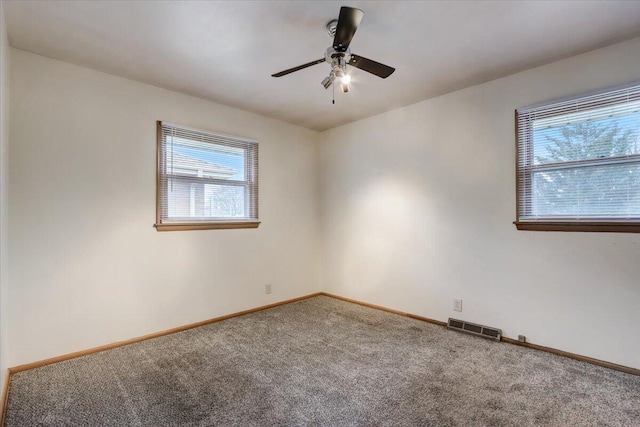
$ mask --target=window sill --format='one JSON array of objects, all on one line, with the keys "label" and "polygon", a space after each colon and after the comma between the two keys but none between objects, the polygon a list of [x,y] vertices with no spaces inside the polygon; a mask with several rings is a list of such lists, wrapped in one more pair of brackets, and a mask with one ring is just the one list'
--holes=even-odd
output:
[{"label": "window sill", "polygon": [[607,232],[630,233],[640,233],[640,223],[636,222],[575,222],[543,221],[520,222],[514,221],[515,226],[518,230],[535,231],[548,231],[583,232]]},{"label": "window sill", "polygon": [[237,229],[258,228],[261,222],[259,221],[221,221],[219,222],[186,223],[175,223],[155,224],[154,226],[157,231],[176,231],[199,230],[222,229]]}]

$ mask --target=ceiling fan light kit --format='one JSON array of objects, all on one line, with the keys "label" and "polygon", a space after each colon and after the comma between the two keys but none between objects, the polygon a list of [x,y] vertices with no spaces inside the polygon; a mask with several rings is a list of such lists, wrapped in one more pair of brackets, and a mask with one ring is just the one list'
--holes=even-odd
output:
[{"label": "ceiling fan light kit", "polygon": [[327,31],[334,40],[332,45],[325,52],[324,58],[317,60],[273,74],[272,77],[280,77],[323,62],[329,63],[331,67],[330,74],[321,83],[326,90],[338,79],[343,92],[349,92],[351,77],[347,72],[347,64],[363,70],[382,78],[386,78],[394,72],[394,68],[360,56],[352,54],[349,47],[352,39],[364,15],[363,11],[359,9],[343,6],[340,10],[339,18],[329,21],[326,26]]}]

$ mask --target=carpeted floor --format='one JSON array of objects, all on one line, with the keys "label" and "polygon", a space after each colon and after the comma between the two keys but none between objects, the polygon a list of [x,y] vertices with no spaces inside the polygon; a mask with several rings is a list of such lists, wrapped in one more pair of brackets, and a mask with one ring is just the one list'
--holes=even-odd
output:
[{"label": "carpeted floor", "polygon": [[416,320],[321,296],[144,342],[27,371],[13,374],[6,416],[7,426],[308,426],[640,426],[640,377],[626,374],[510,344],[493,342]]}]

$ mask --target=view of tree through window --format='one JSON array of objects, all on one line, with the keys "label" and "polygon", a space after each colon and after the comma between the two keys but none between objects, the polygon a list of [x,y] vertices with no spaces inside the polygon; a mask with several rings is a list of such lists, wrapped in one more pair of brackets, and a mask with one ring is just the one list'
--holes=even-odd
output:
[{"label": "view of tree through window", "polygon": [[517,110],[517,179],[518,217],[515,225],[537,222],[543,224],[599,223],[640,224],[640,84],[624,88]]},{"label": "view of tree through window", "polygon": [[[620,118],[569,124],[556,128],[534,130],[534,157],[536,165],[555,165],[555,168],[542,168],[533,172],[533,200],[532,213],[536,215],[562,215],[591,216],[613,215],[622,217],[631,216],[640,216],[640,161],[628,162],[606,162],[640,154],[640,114],[635,114]],[[580,163],[578,162],[598,159],[597,163]],[[563,163],[568,164],[562,168],[558,165]]]}]

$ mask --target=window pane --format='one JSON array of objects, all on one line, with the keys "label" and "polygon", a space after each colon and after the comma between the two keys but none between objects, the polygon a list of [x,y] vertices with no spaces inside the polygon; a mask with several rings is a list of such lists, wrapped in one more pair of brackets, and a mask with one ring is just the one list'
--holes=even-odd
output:
[{"label": "window pane", "polygon": [[183,175],[243,181],[247,180],[245,168],[245,150],[238,148],[208,143],[200,143],[170,136],[167,142],[167,150],[166,173],[170,175]]},{"label": "window pane", "polygon": [[235,218],[249,216],[245,209],[246,201],[246,188],[243,186],[235,186],[213,185],[206,184],[204,190],[204,203],[205,215],[212,217],[216,217]]},{"label": "window pane", "polygon": [[640,154],[640,103],[635,103],[632,108],[627,108],[621,112],[614,113],[613,107],[585,112],[560,115],[551,119],[533,120],[533,147],[534,161],[535,165],[596,159],[602,159]]},{"label": "window pane", "polygon": [[532,174],[532,206],[531,215],[536,216],[604,217],[640,217],[640,163],[627,163],[585,167],[579,167],[542,171],[537,171]]},{"label": "window pane", "polygon": [[222,185],[193,182],[183,179],[174,179],[168,178],[168,218],[190,218],[197,219],[220,218],[243,218],[250,215],[246,210],[247,202],[247,187],[237,185]]}]

